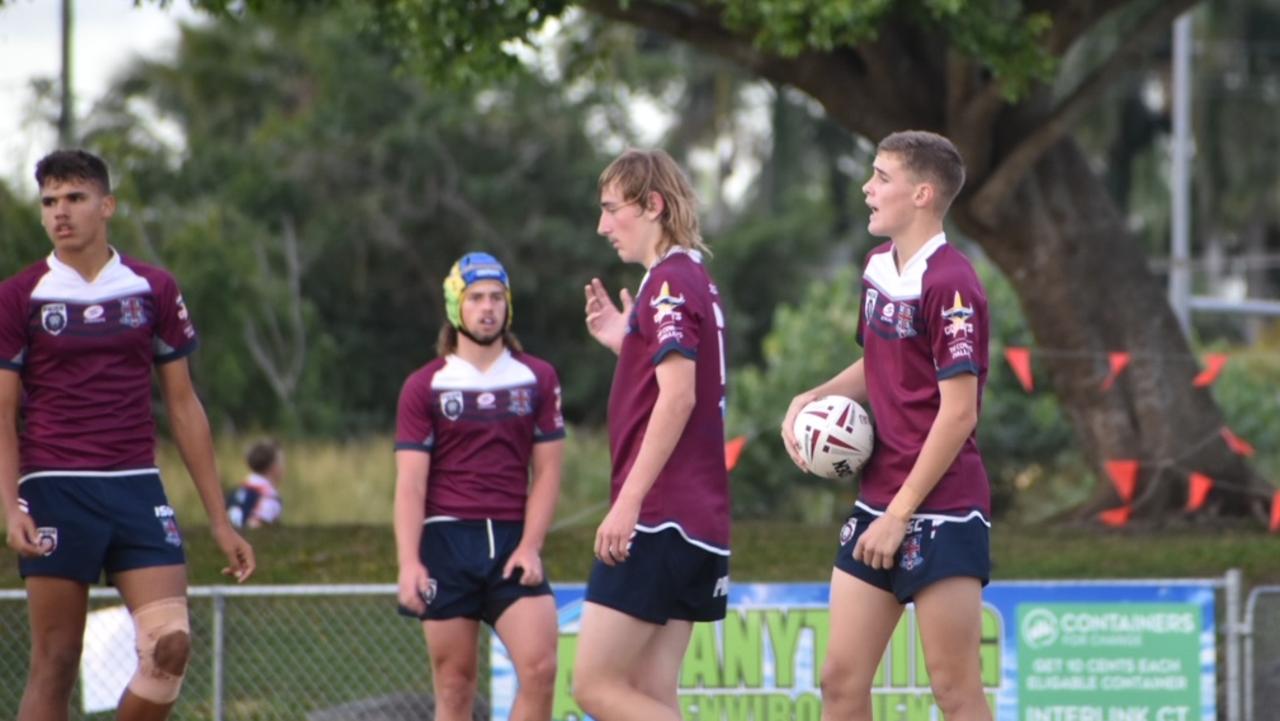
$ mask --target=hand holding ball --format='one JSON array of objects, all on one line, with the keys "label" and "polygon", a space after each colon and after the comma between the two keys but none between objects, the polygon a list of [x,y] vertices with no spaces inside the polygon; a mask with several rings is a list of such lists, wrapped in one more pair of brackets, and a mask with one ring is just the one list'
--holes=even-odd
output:
[{"label": "hand holding ball", "polygon": [[793,429],[794,435],[800,447],[799,452],[809,470],[816,475],[833,480],[850,478],[858,472],[870,456],[874,445],[874,434],[869,416],[858,403],[846,397],[831,395],[814,401],[806,405],[796,417]]}]

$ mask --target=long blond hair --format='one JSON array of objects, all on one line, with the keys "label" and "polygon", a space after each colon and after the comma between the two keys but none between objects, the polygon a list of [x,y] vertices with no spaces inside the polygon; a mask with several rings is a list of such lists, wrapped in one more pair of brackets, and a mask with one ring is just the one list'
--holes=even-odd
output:
[{"label": "long blond hair", "polygon": [[710,251],[702,239],[697,211],[697,198],[687,177],[670,155],[661,149],[628,149],[610,163],[599,178],[598,189],[602,194],[608,186],[615,185],[625,202],[638,204],[644,210],[651,210],[650,194],[656,192],[664,199],[664,209],[659,218],[663,232],[657,248],[659,256],[664,255],[673,245],[710,255]]}]

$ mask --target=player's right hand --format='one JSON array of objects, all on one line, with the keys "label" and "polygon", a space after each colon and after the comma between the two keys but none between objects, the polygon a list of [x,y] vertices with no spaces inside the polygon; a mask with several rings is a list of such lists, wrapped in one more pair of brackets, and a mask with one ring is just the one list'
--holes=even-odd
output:
[{"label": "player's right hand", "polygon": [[791,402],[781,426],[781,435],[786,451],[795,465],[802,470],[808,472],[808,468],[800,454],[800,445],[794,434],[795,420],[805,405],[819,398],[818,394],[812,391],[807,391],[795,396]]},{"label": "player's right hand", "polygon": [[35,558],[44,555],[44,550],[39,546],[35,523],[29,514],[17,509],[7,514],[7,544],[21,556],[27,558]]},{"label": "player's right hand", "polygon": [[430,579],[426,567],[419,563],[405,565],[400,568],[398,582],[398,604],[418,615],[424,614],[429,596]]},{"label": "player's right hand", "polygon": [[584,287],[586,323],[591,336],[616,354],[620,351],[634,301],[626,287],[620,292],[621,310],[614,304],[603,284],[598,278],[593,278],[589,284]]}]

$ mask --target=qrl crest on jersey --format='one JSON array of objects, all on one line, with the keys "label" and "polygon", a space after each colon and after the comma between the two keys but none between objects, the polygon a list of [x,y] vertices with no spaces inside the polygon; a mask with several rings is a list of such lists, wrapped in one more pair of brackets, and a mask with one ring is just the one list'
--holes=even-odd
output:
[{"label": "qrl crest on jersey", "polygon": [[120,322],[124,325],[134,328],[142,326],[146,321],[143,303],[141,299],[137,297],[128,297],[120,300],[121,316]]},{"label": "qrl crest on jersey", "polygon": [[530,388],[517,388],[509,391],[509,410],[512,414],[520,416],[527,415],[532,413],[532,393]]},{"label": "qrl crest on jersey", "polygon": [[440,402],[441,412],[448,420],[455,421],[461,416],[464,404],[463,399],[463,392],[458,390],[453,390],[444,392],[440,396]]},{"label": "qrl crest on jersey", "polygon": [[58,335],[66,328],[68,319],[66,305],[63,303],[46,303],[41,308],[41,322],[43,329],[52,335]]}]

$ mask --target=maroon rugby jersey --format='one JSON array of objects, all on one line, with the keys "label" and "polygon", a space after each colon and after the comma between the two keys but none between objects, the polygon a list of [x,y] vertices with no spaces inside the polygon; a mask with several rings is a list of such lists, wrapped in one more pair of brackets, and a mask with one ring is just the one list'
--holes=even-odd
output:
[{"label": "maroon rugby jersey", "polygon": [[425,514],[428,518],[442,516],[463,519],[523,520],[529,485],[529,467],[534,443],[561,439],[566,435],[561,410],[561,390],[555,370],[550,364],[527,353],[507,351],[484,373],[456,355],[434,359],[406,379],[399,397],[395,449],[430,452]]},{"label": "maroon rugby jersey", "polygon": [[[858,328],[858,341],[864,348],[864,366],[870,403],[875,419],[875,449],[861,475],[860,499],[875,507],[884,508],[892,501],[917,459],[941,404],[938,382],[966,372],[978,376],[979,408],[988,368],[989,317],[985,292],[971,263],[940,234],[926,242],[899,275],[890,243],[882,244],[870,252],[862,279],[863,305]],[[989,519],[991,487],[972,433],[931,493],[924,500],[917,512],[966,512],[977,510]]]},{"label": "maroon rugby jersey", "polygon": [[154,467],[154,421],[152,415],[151,366],[182,358],[197,348],[197,337],[174,278],[162,269],[113,253],[94,281],[88,281],[52,254],[0,284],[0,367],[20,372],[24,394],[22,409],[24,425],[20,440],[21,473],[52,470],[122,470]]},{"label": "maroon rugby jersey", "polygon": [[615,500],[634,463],[658,395],[656,365],[672,351],[695,360],[695,405],[676,447],[643,501],[636,529],[653,533],[674,526],[689,542],[721,555],[729,555],[730,503],[727,472],[724,459],[725,363],[724,332],[725,322],[716,287],[696,254],[675,249],[651,268],[640,286],[619,355],[609,400],[608,421],[612,462],[611,500]]}]

